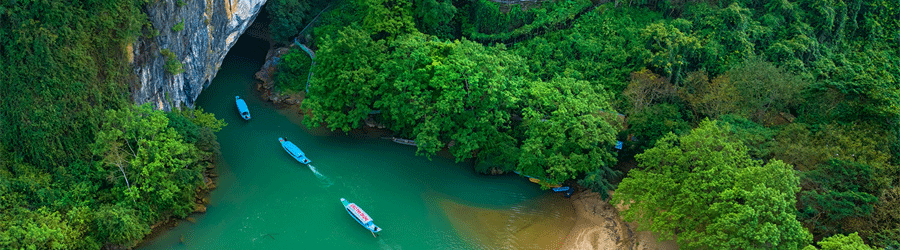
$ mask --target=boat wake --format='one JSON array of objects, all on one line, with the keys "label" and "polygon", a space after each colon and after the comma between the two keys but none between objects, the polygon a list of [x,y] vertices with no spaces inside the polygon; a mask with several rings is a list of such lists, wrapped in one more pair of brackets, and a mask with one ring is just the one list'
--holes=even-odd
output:
[{"label": "boat wake", "polygon": [[377,241],[380,247],[380,249],[387,250],[397,250],[402,249],[398,246],[394,247],[390,246],[387,242],[385,242],[383,238],[378,238]]},{"label": "boat wake", "polygon": [[309,167],[309,168],[316,176],[325,187],[329,187],[334,184],[333,183],[332,181],[317,170],[313,165],[309,164],[306,165]]}]

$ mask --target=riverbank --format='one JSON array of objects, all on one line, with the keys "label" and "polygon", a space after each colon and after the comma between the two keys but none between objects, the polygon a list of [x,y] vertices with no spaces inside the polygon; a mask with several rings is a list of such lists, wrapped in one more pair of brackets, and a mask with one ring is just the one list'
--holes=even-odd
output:
[{"label": "riverbank", "polygon": [[197,222],[195,217],[205,213],[210,202],[210,196],[212,191],[217,188],[216,180],[218,176],[216,172],[217,166],[216,160],[219,156],[217,152],[215,155],[206,161],[203,173],[204,184],[197,187],[194,197],[194,211],[185,218],[179,218],[171,216],[155,223],[150,228],[150,232],[132,248],[136,249],[140,248],[150,243],[156,238],[182,223],[186,221],[192,223]]},{"label": "riverbank", "polygon": [[659,249],[666,250],[679,248],[674,240],[658,241],[658,235],[648,231],[636,231],[637,225],[633,223],[625,223],[619,215],[619,208],[613,206],[602,199],[599,193],[588,191],[583,191],[572,196],[571,200],[576,214],[576,221],[574,226],[563,242],[560,250],[587,250],[626,249],[639,250],[648,249]]}]

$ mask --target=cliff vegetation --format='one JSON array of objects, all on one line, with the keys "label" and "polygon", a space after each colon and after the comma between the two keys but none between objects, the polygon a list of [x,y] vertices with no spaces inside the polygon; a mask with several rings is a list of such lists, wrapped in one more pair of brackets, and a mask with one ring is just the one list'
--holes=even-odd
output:
[{"label": "cliff vegetation", "polygon": [[149,233],[154,224],[172,217],[183,217],[196,209],[195,194],[207,186],[203,175],[217,147],[214,134],[224,123],[201,110],[189,110],[167,113],[131,104],[128,89],[134,78],[129,62],[130,45],[139,35],[152,36],[154,32],[142,10],[149,2],[129,0],[101,1],[3,1],[0,5],[0,114],[0,227],[0,249],[88,249],[132,247]]}]

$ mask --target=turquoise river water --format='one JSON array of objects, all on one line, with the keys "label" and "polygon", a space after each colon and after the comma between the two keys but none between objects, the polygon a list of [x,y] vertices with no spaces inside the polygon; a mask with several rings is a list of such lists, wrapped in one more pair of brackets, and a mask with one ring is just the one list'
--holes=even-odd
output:
[{"label": "turquoise river water", "polygon": [[[571,203],[560,195],[541,190],[526,179],[514,175],[488,176],[475,173],[469,163],[455,163],[452,159],[438,155],[430,159],[415,155],[415,147],[397,144],[373,134],[377,132],[333,133],[324,129],[309,129],[299,125],[300,117],[289,111],[281,110],[257,97],[252,76],[261,66],[268,45],[245,35],[233,48],[209,88],[200,95],[196,105],[228,122],[228,126],[218,133],[222,156],[217,167],[217,189],[211,192],[207,213],[191,215],[193,222],[185,221],[145,243],[141,249],[479,249],[557,249],[575,222]],[[363,208],[383,230],[377,238],[354,221],[342,207],[340,198],[345,198]],[[311,166],[301,164],[289,156],[279,145],[278,136],[296,143],[312,160]],[[251,110],[252,120],[244,121],[237,115],[234,98],[237,94],[245,99]]]}]

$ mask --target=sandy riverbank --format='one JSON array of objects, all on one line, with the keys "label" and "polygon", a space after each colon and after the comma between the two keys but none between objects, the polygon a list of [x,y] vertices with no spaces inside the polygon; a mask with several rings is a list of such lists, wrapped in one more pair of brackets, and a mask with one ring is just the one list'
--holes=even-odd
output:
[{"label": "sandy riverbank", "polygon": [[636,231],[637,225],[624,222],[619,215],[617,208],[602,200],[599,193],[585,191],[571,196],[576,215],[576,223],[564,241],[560,250],[595,250],[618,249],[661,249],[666,250],[679,248],[674,240],[662,241],[657,241],[657,235],[647,231]]}]

